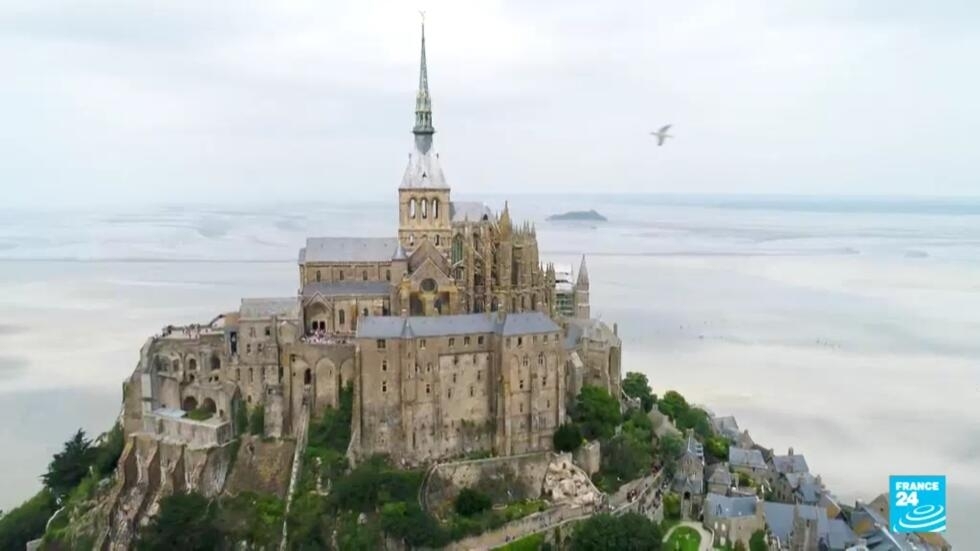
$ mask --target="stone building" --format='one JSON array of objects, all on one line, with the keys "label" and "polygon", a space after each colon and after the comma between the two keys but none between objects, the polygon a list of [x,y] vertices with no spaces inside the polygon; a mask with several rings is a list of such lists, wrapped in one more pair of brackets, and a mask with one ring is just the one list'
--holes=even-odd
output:
[{"label": "stone building", "polygon": [[385,452],[409,464],[482,451],[503,455],[550,449],[553,430],[564,421],[566,401],[586,383],[601,385],[619,398],[621,345],[615,330],[590,317],[589,276],[584,259],[562,309],[557,308],[555,268],[540,260],[535,226],[512,221],[507,204],[499,214],[480,202],[455,202],[432,141],[434,133],[423,32],[419,86],[415,106],[414,145],[398,190],[398,235],[390,238],[310,237],[298,254],[298,289],[293,297],[243,299],[237,311],[226,312],[206,323],[166,328],[144,345],[139,365],[126,390],[125,431],[186,442],[196,446],[223,446],[242,430],[242,414],[263,407],[266,436],[294,436],[306,421],[339,404],[343,389],[352,388],[354,403],[352,457]]},{"label": "stone building", "polygon": [[714,538],[713,544],[717,546],[733,546],[740,540],[747,550],[752,534],[758,530],[764,530],[766,526],[764,504],[758,497],[729,497],[721,494],[709,493],[705,499],[703,511],[703,525],[712,531]]}]

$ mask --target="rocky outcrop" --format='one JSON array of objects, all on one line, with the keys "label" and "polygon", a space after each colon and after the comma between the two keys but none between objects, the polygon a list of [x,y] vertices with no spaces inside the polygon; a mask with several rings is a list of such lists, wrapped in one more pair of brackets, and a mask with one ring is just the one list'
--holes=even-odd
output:
[{"label": "rocky outcrop", "polygon": [[573,463],[567,455],[563,454],[559,456],[549,465],[545,474],[542,486],[542,495],[556,504],[568,505],[574,507],[595,505],[601,502],[602,494],[593,484],[587,474]]}]

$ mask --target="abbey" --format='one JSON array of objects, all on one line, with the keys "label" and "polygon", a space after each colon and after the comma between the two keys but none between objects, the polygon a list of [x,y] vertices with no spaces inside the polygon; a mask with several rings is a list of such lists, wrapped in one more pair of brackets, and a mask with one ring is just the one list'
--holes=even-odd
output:
[{"label": "abbey", "polygon": [[619,398],[621,344],[615,330],[590,317],[588,270],[583,256],[576,278],[540,261],[535,226],[512,221],[507,205],[498,214],[482,203],[454,201],[433,142],[434,132],[423,29],[420,74],[415,108],[414,143],[398,191],[398,235],[390,238],[333,237],[308,239],[298,255],[298,289],[294,297],[243,299],[239,308],[198,325],[166,328],[143,346],[139,366],[127,385],[124,415],[126,433],[161,442],[179,443],[195,449],[223,446],[243,430],[241,412],[263,408],[266,436],[301,437],[311,416],[338,405],[346,388],[353,392],[352,438],[348,454],[353,461],[381,452],[404,464],[416,464],[478,452],[504,455],[551,449],[553,432],[565,419],[567,406],[584,383],[602,385]]}]

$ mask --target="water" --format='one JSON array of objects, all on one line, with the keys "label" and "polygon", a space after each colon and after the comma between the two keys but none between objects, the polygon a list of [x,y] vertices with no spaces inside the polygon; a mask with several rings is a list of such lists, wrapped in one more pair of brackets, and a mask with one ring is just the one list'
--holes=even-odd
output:
[{"label": "water", "polygon": [[[588,253],[593,314],[620,325],[626,369],[646,372],[658,394],[673,388],[720,414],[733,414],[755,439],[781,452],[791,445],[845,502],[886,491],[888,474],[947,474],[949,483],[950,541],[959,545],[980,540],[980,528],[970,520],[980,513],[980,247],[980,201],[848,199],[763,197],[593,196],[512,196],[512,216],[535,220],[543,258],[577,265],[580,253]],[[0,437],[7,444],[0,460],[0,508],[9,508],[34,492],[49,458],[79,425],[94,434],[108,427],[119,410],[121,381],[131,373],[144,338],[167,324],[207,321],[217,312],[236,309],[242,296],[287,296],[296,292],[296,253],[307,235],[393,236],[396,221],[393,202],[365,204],[305,204],[258,207],[170,206],[118,211],[0,212]],[[603,224],[545,223],[548,213],[595,208],[611,220]],[[481,197],[497,209],[503,206],[503,197]]]}]

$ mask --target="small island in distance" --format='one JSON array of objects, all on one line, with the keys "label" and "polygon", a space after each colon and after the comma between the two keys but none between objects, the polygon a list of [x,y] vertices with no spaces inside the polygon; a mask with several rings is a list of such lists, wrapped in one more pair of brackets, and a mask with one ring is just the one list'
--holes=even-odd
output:
[{"label": "small island in distance", "polygon": [[570,211],[565,213],[553,215],[547,218],[548,221],[606,221],[608,219],[594,210],[589,210],[587,211]]}]

